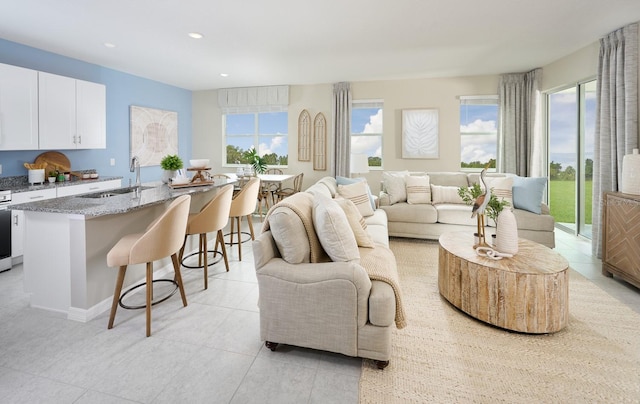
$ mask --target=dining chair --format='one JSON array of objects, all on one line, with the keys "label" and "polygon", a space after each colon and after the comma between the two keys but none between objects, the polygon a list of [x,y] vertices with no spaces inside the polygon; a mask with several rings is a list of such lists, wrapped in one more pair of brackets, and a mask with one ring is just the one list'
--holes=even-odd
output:
[{"label": "dining chair", "polygon": [[107,265],[111,267],[119,267],[108,325],[108,330],[113,327],[116,311],[119,304],[125,309],[120,297],[128,265],[146,263],[146,283],[132,287],[125,294],[140,286],[146,286],[146,304],[139,308],[146,307],[146,337],[151,336],[151,306],[167,299],[165,298],[152,303],[153,289],[153,262],[170,256],[174,267],[175,276],[173,281],[165,280],[163,281],[175,282],[180,291],[184,308],[187,304],[177,255],[181,247],[187,224],[191,199],[191,195],[184,195],[175,199],[162,214],[151,223],[143,233],[136,233],[123,236],[112,248],[107,255]]},{"label": "dining chair", "polygon": [[241,218],[246,216],[250,232],[251,240],[255,240],[255,236],[251,216],[255,209],[260,187],[260,179],[256,177],[252,177],[242,188],[232,201],[229,216],[231,219],[230,230],[230,244],[233,245],[234,231],[234,225],[237,224],[238,248],[239,260],[242,261],[242,256],[241,247],[242,243],[241,236]]},{"label": "dining chair", "polygon": [[284,188],[274,193],[275,200],[274,203],[278,203],[285,198],[294,194],[301,191],[303,181],[304,173],[300,173],[295,176],[293,180],[293,188]]},{"label": "dining chair", "polygon": [[[198,212],[190,214],[188,220],[183,244],[180,250],[179,257],[179,262],[184,266],[188,268],[203,268],[204,276],[204,289],[208,289],[208,267],[218,262],[220,260],[209,263],[209,252],[212,252],[214,259],[219,252],[224,260],[227,273],[229,270],[229,265],[222,230],[228,223],[233,193],[233,185],[229,184],[219,189],[209,202]],[[199,244],[198,251],[192,253],[184,257],[184,252],[187,240],[190,235],[199,235]],[[207,233],[212,233],[216,233],[216,242],[214,250],[208,250]],[[198,266],[189,266],[183,261],[194,255],[198,255]],[[217,252],[218,244],[220,244],[221,251]]]},{"label": "dining chair", "polygon": [[[270,207],[270,203],[272,205],[276,203],[275,198],[275,194],[280,188],[280,184],[266,182],[261,185],[260,189],[259,202],[260,202],[259,206],[261,217],[262,218],[263,211],[261,205],[264,201],[267,212]],[[270,175],[283,175],[283,170],[276,168],[271,168],[266,170],[265,174]]]}]

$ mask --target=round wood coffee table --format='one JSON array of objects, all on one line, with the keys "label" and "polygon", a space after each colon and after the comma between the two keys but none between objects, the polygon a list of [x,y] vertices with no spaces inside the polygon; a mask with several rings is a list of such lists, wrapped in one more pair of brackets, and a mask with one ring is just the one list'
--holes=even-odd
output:
[{"label": "round wood coffee table", "polygon": [[475,318],[496,326],[515,331],[529,333],[551,333],[561,330],[568,322],[568,262],[560,254],[540,244],[524,239],[519,239],[518,252],[514,257],[497,260],[477,255],[473,248],[474,240],[472,233],[448,233],[440,236],[438,282],[440,294],[456,307]]}]

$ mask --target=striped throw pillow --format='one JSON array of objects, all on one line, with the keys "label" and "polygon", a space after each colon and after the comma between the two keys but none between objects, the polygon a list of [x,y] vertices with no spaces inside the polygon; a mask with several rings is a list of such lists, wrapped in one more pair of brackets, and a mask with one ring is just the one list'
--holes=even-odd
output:
[{"label": "striped throw pillow", "polygon": [[431,203],[431,193],[429,176],[412,176],[410,175],[405,177],[407,198],[407,202],[410,204],[424,204]]}]

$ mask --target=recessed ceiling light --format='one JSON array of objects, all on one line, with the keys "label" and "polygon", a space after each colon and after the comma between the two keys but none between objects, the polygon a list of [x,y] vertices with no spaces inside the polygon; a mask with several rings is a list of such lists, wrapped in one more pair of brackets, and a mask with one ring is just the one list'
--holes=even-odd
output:
[{"label": "recessed ceiling light", "polygon": [[114,44],[109,42],[105,42],[104,45],[105,47],[110,48],[114,48],[117,46]]},{"label": "recessed ceiling light", "polygon": [[189,35],[188,36],[194,39],[200,39],[204,37],[204,35],[200,33],[196,32],[191,32],[187,34]]},{"label": "recessed ceiling light", "polygon": [[226,73],[220,73],[220,76],[223,77],[227,77],[230,76]]}]

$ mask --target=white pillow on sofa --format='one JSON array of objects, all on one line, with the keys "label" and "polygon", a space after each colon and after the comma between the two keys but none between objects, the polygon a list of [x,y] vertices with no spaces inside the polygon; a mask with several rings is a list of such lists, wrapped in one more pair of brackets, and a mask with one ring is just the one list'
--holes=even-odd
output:
[{"label": "white pillow on sofa", "polygon": [[336,198],[335,201],[344,211],[354,235],[358,246],[360,247],[373,248],[374,246],[373,240],[367,231],[367,225],[363,217],[356,206],[351,200],[342,198]]},{"label": "white pillow on sofa", "polygon": [[349,225],[346,215],[340,206],[333,200],[320,195],[315,198],[313,209],[313,224],[320,243],[327,254],[333,262],[345,262],[354,261],[359,262],[360,257],[357,243],[354,234]]},{"label": "white pillow on sofa", "polygon": [[370,201],[368,193],[368,185],[364,180],[347,185],[338,185],[338,194],[342,197],[350,200],[355,204],[362,216],[370,216],[374,214]]},{"label": "white pillow on sofa", "polygon": [[443,186],[435,185],[431,184],[431,195],[433,204],[445,203],[466,204],[460,196],[459,197],[458,191],[459,187],[451,186]]},{"label": "white pillow on sofa", "polygon": [[485,177],[485,180],[489,188],[499,201],[503,199],[509,202],[509,206],[513,208],[513,195],[512,191],[514,178],[512,177]]},{"label": "white pillow on sofa", "polygon": [[400,202],[405,202],[407,198],[406,192],[406,188],[405,177],[409,175],[409,171],[403,171],[399,172],[383,172],[383,188],[385,192],[389,195],[389,200],[390,204],[394,204]]},{"label": "white pillow on sofa", "polygon": [[303,223],[299,216],[288,207],[278,206],[269,214],[269,226],[274,240],[282,258],[288,263],[295,264],[306,262],[310,262],[310,244]]},{"label": "white pillow on sofa", "polygon": [[428,175],[424,176],[412,176],[410,175],[405,177],[407,198],[407,202],[410,204],[420,204],[431,203],[431,191],[429,177]]}]

